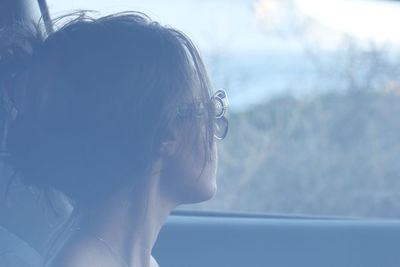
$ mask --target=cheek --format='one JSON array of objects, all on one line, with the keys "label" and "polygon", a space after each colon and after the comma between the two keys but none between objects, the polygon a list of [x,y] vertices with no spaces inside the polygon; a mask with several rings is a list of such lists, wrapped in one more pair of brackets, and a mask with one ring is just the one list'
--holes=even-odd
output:
[{"label": "cheek", "polygon": [[192,194],[189,200],[190,203],[199,202],[208,200],[214,196],[216,192],[217,188],[216,181],[217,157],[216,145],[214,143],[213,149],[209,152],[211,153],[208,157],[204,157],[204,152],[202,157],[197,157],[197,164],[193,165],[195,166],[194,170],[195,174],[191,178],[190,190]]},{"label": "cheek", "polygon": [[201,194],[203,198],[202,202],[211,198],[215,195],[217,188],[216,180],[217,162],[217,147],[215,143],[214,142],[213,148],[211,151],[211,158],[208,162],[207,160],[205,167],[201,176],[198,180],[198,188],[202,190]]},{"label": "cheek", "polygon": [[211,161],[209,156],[205,158],[204,149],[192,149],[189,151],[183,151],[175,156],[170,158],[166,163],[163,174],[164,174],[163,181],[166,181],[165,188],[170,196],[179,204],[200,202],[210,199],[216,193],[216,179],[217,157],[217,153],[216,144],[214,144],[212,150],[210,151]]}]

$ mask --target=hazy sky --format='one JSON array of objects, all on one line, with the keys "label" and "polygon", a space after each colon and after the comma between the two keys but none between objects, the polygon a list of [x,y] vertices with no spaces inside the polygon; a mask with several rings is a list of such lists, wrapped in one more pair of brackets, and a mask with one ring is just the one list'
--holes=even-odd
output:
[{"label": "hazy sky", "polygon": [[161,0],[149,0],[145,1],[133,0],[48,0],[49,7],[54,16],[76,9],[89,9],[98,10],[103,14],[125,10],[138,10],[147,13],[154,19],[182,30],[193,38],[203,51],[225,49],[228,43],[230,51],[253,51],[273,49],[282,46],[282,42],[266,35],[260,28],[260,22],[257,17],[257,12],[275,18],[274,22],[283,25],[287,24],[287,19],[291,19],[294,24],[292,14],[288,14],[284,5],[292,3],[297,11],[318,23],[327,30],[339,33],[343,32],[357,37],[371,39],[378,42],[393,42],[400,45],[400,34],[397,34],[397,28],[400,23],[400,4],[381,0],[258,0],[254,1],[246,0],[171,0],[167,1]]},{"label": "hazy sky", "polygon": [[[164,24],[168,24],[181,30],[191,37],[200,50],[205,59],[215,85],[229,90],[232,107],[237,107],[261,101],[272,95],[288,92],[292,94],[303,94],[309,92],[309,81],[312,77],[312,70],[304,57],[304,47],[299,37],[291,38],[282,38],[281,33],[292,33],[294,28],[308,28],[308,45],[312,45],[319,51],[341,48],[343,33],[364,40],[373,41],[377,44],[389,44],[400,46],[400,35],[397,28],[400,23],[400,4],[381,0],[258,0],[149,0],[47,0],[53,17],[78,9],[88,9],[100,11],[99,15],[127,10],[135,10],[144,12],[154,19]],[[213,59],[214,55],[219,58],[217,63]]]},{"label": "hazy sky", "polygon": [[400,25],[400,3],[380,0],[295,0],[300,10],[328,26],[334,29],[354,35],[359,37],[370,38],[377,41],[391,41],[400,44],[400,34],[398,34],[398,25]]}]

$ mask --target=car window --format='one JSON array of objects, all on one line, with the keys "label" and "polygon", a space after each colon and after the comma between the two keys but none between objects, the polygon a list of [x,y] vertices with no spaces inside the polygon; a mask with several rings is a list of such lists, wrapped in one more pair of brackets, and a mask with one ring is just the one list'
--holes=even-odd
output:
[{"label": "car window", "polygon": [[180,29],[191,37],[200,49],[216,90],[223,87],[229,95],[230,128],[227,138],[219,144],[218,193],[211,202],[181,207],[185,209],[336,216],[399,218],[400,200],[400,137],[400,56],[399,52],[400,38],[397,28],[400,22],[400,3],[395,1],[337,0],[199,0],[144,1],[122,0],[107,1],[100,0],[72,1],[47,0],[52,18],[77,9],[99,10],[99,15],[126,10],[142,11],[159,21]]}]

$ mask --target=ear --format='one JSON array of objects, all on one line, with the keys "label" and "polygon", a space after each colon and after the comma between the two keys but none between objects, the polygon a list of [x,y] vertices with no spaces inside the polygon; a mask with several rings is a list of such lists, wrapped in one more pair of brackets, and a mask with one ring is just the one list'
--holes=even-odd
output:
[{"label": "ear", "polygon": [[169,128],[166,133],[161,144],[159,152],[161,156],[171,156],[176,153],[177,147],[177,133],[173,130]]}]

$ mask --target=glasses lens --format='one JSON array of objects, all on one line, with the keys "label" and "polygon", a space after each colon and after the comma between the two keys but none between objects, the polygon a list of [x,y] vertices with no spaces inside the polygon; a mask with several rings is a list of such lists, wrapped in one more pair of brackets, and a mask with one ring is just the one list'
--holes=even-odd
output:
[{"label": "glasses lens", "polygon": [[214,98],[215,110],[216,119],[217,118],[219,118],[223,116],[224,112],[224,106],[222,100],[218,98]]},{"label": "glasses lens", "polygon": [[220,118],[215,121],[215,133],[214,133],[216,138],[220,140],[225,138],[226,135],[228,130],[228,120],[224,117]]}]

